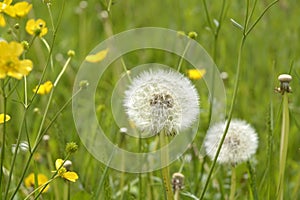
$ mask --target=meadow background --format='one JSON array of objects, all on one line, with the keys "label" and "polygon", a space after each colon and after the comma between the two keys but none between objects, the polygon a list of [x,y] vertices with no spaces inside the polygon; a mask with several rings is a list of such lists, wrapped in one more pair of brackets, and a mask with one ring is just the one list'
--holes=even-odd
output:
[{"label": "meadow background", "polygon": [[[300,167],[299,163],[300,139],[299,131],[300,97],[298,90],[300,70],[300,42],[299,3],[295,0],[280,0],[262,18],[246,40],[242,57],[239,87],[233,117],[243,119],[252,124],[259,136],[259,149],[251,161],[255,176],[253,183],[249,178],[247,163],[238,166],[238,175],[236,199],[255,199],[251,193],[251,185],[256,188],[259,199],[274,199],[277,190],[280,137],[282,101],[282,95],[273,90],[280,85],[276,78],[282,73],[290,73],[293,77],[291,84],[293,91],[289,96],[289,105],[291,122],[286,170],[284,199],[300,199]],[[55,80],[66,60],[68,50],[72,49],[76,53],[55,91],[46,120],[46,125],[72,95],[73,83],[81,63],[92,49],[99,43],[113,34],[139,27],[161,27],[186,32],[195,31],[198,35],[195,40],[201,44],[212,57],[221,72],[225,72],[229,75],[224,82],[226,88],[228,108],[232,97],[237,65],[237,58],[242,32],[234,26],[230,19],[243,24],[247,1],[229,0],[206,2],[211,20],[219,18],[223,3],[225,8],[217,41],[214,36],[215,25],[212,23],[213,31],[209,26],[202,1],[190,0],[139,1],[135,0],[116,0],[112,2],[107,18],[105,18],[105,12],[110,2],[105,0],[93,1],[83,1],[74,0],[65,2],[61,23],[56,34],[53,50],[54,68],[47,70],[44,80]],[[73,184],[59,178],[51,183],[48,191],[42,194],[42,199],[163,199],[163,188],[161,184],[159,171],[141,175],[118,172],[107,168],[89,154],[77,135],[72,115],[72,106],[70,105],[59,114],[58,118],[47,132],[50,137],[50,141],[41,143],[27,173],[36,172],[45,174],[49,179],[52,175],[51,170],[55,170],[54,162],[58,158],[64,158],[66,143],[73,141],[79,145],[78,151],[71,155],[72,169],[79,175],[79,179]],[[185,185],[180,199],[195,199],[200,196],[211,163],[202,150],[202,144],[208,124],[208,104],[207,90],[203,81],[197,81],[202,107],[201,120],[202,124],[192,145],[179,160],[171,164],[170,169],[171,174],[177,172],[182,167],[181,173],[185,175]],[[122,140],[118,128],[113,121],[110,109],[110,99],[106,97],[112,90],[122,71],[122,67],[116,64],[106,73],[96,97],[97,113],[106,133],[116,144]],[[17,101],[18,91],[8,99],[8,112],[12,118],[7,124],[6,155],[4,165],[9,171],[12,155],[11,146],[16,143],[23,106]],[[230,167],[217,165],[205,195],[205,199],[228,199],[230,185]],[[48,52],[40,40],[36,39],[26,57],[33,61],[34,67],[28,78],[28,88],[34,88],[38,82],[47,60]],[[30,134],[29,141],[33,142],[40,124],[47,101],[47,96],[39,96],[27,112],[27,129]],[[146,56],[130,55],[124,56],[124,60],[129,69],[140,63],[153,62],[176,65],[179,59],[173,55],[157,52],[147,52]],[[41,18],[46,21],[49,31],[45,38],[50,43],[53,39],[50,20],[46,4],[42,1],[32,1],[33,8],[27,18]],[[18,153],[9,195],[13,191],[24,168],[24,162],[28,157],[28,151]],[[63,5],[63,1],[53,0],[51,7],[55,27]],[[267,0],[258,0],[253,17],[255,20],[271,1]],[[23,199],[29,191],[22,185],[15,199]],[[9,40],[10,36],[7,32],[7,28],[0,28],[1,37]],[[20,28],[24,27],[27,20],[20,20]],[[188,63],[184,63],[183,69],[189,68]],[[29,36],[24,33],[24,39],[30,40]],[[16,90],[22,91],[21,83]],[[21,140],[27,140],[24,133]],[[255,1],[249,1],[252,7]],[[0,106],[1,112],[3,108],[2,102]]]}]

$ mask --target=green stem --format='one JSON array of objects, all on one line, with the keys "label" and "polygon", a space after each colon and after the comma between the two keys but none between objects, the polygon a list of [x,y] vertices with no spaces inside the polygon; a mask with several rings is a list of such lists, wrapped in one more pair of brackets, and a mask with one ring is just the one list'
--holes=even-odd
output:
[{"label": "green stem", "polygon": [[241,59],[244,45],[246,37],[244,35],[243,37],[240,46],[239,52],[238,55],[238,61],[236,74],[235,81],[234,90],[232,100],[230,105],[231,105],[226,123],[225,129],[219,144],[211,167],[203,190],[201,194],[200,199],[203,199],[209,183],[211,177],[219,155],[221,150],[221,148],[227,134],[232,117],[236,100],[238,90],[240,73],[241,63]]},{"label": "green stem", "polygon": [[[169,171],[168,162],[169,158],[168,149],[166,146],[167,144],[167,136],[166,136],[164,131],[161,131],[159,134],[160,143],[161,153],[161,165],[164,166],[166,166],[161,169],[161,171],[163,182],[165,193],[165,199],[169,200],[173,200],[173,195],[171,185],[170,175]],[[164,148],[165,146],[165,149],[162,148]]]},{"label": "green stem", "polygon": [[41,185],[34,190],[29,194],[26,196],[24,200],[26,200],[31,196],[37,191],[40,190],[39,193],[38,194],[42,193],[44,191],[41,190],[40,189],[50,184],[57,176],[49,180],[45,183]]},{"label": "green stem", "polygon": [[[250,199],[257,200],[259,199],[258,196],[256,182],[256,176],[255,171],[252,166],[249,160],[247,163],[248,168],[248,172],[250,179],[249,177],[250,183],[250,185],[251,191],[250,191],[252,195],[251,196],[252,198]],[[269,199],[268,197],[267,199]]]},{"label": "green stem", "polygon": [[191,39],[190,39],[187,44],[183,52],[182,56],[181,56],[178,64],[177,71],[179,72],[182,66],[183,61],[184,57],[184,56],[186,53],[191,43]]},{"label": "green stem", "polygon": [[3,112],[4,116],[3,130],[2,137],[2,141],[1,156],[0,173],[0,189],[1,189],[0,191],[2,191],[2,183],[3,169],[5,153],[5,149],[6,135],[6,116],[7,110],[6,112],[7,106],[7,98],[5,92],[4,83],[3,85],[2,91],[3,93],[3,98],[4,100],[3,99],[4,114]]},{"label": "green stem", "polygon": [[[10,199],[12,200],[18,191],[18,190],[21,185],[23,181],[28,168],[31,160],[34,154],[37,149],[39,143],[41,142],[42,138],[41,136],[37,141],[36,145],[33,146],[32,151],[31,151],[28,159],[26,163],[19,181],[17,185],[13,194]],[[54,116],[52,120],[51,120],[49,124],[40,135],[43,136],[50,128],[56,120],[58,117],[62,112],[69,104],[72,100],[81,90],[80,88],[62,107]],[[25,113],[24,112],[24,116],[26,116],[26,113]],[[18,146],[15,147],[18,148]],[[25,111],[26,112],[26,109]]]},{"label": "green stem", "polygon": [[235,199],[236,185],[236,169],[235,165],[232,165],[231,172],[231,182],[230,195],[229,200],[233,200]]},{"label": "green stem", "polygon": [[284,92],[283,97],[283,102],[282,121],[281,138],[280,151],[279,170],[279,177],[278,194],[277,199],[279,200],[283,200],[284,188],[284,179],[286,162],[288,146],[289,123],[289,117],[288,98],[288,93],[286,92]]}]

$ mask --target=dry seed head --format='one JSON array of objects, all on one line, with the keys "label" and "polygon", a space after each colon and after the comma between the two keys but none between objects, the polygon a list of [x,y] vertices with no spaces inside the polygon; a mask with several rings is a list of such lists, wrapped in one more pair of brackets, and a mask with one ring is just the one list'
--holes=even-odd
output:
[{"label": "dry seed head", "polygon": [[288,83],[292,80],[292,76],[288,74],[282,74],[278,76],[278,80],[281,82],[288,82]]},{"label": "dry seed head", "polygon": [[173,174],[172,177],[172,184],[174,192],[176,190],[181,190],[184,186],[184,178],[185,178],[183,174],[181,173],[177,172]]},{"label": "dry seed head", "polygon": [[189,128],[197,119],[199,112],[199,98],[196,90],[189,79],[188,79],[178,72],[174,71],[160,70],[155,71],[147,71],[142,73],[137,77],[133,79],[131,84],[125,93],[124,105],[129,119],[140,131],[156,135],[163,130],[168,135],[173,135],[184,129]]}]

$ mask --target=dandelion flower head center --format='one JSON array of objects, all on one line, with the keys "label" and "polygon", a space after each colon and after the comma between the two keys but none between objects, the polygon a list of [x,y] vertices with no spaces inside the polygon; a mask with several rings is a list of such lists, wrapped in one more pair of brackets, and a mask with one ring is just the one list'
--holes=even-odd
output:
[{"label": "dandelion flower head center", "polygon": [[[195,120],[199,112],[198,109],[198,95],[195,89],[188,79],[184,77],[178,72],[158,70],[153,72],[151,71],[143,73],[132,81],[130,88],[125,93],[125,98],[124,105],[129,119],[141,130],[149,133],[156,134],[164,130],[166,134],[175,134],[182,129],[190,126]],[[183,119],[187,117],[190,119],[189,122]]]}]

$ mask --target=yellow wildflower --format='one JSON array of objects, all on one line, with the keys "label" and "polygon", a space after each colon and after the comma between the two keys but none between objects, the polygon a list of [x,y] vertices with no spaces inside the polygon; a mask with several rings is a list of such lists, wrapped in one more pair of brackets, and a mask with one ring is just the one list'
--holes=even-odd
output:
[{"label": "yellow wildflower", "polygon": [[55,165],[57,172],[58,176],[59,176],[63,178],[72,182],[76,182],[76,180],[80,177],[78,177],[77,173],[69,171],[63,166],[63,162],[65,162],[61,159],[57,159],[55,163]]},{"label": "yellow wildflower", "polygon": [[14,13],[15,11],[15,16],[21,18],[27,15],[30,11],[32,7],[32,4],[28,4],[30,3],[23,1],[25,2],[19,2],[14,5],[13,4]]},{"label": "yellow wildflower", "polygon": [[23,45],[14,41],[8,43],[4,41],[0,41],[0,53],[1,51],[0,58],[0,79],[2,79],[6,77],[6,76],[10,76],[17,79],[21,79],[24,76],[28,75],[29,73],[32,69],[32,61],[28,59],[20,60],[19,61],[19,56],[23,53],[24,49],[23,50]]},{"label": "yellow wildflower", "polygon": [[197,70],[199,69],[189,69],[187,73],[188,77],[193,80],[198,80],[200,79],[205,75],[206,71],[205,69]]},{"label": "yellow wildflower", "polygon": [[[31,173],[25,178],[24,183],[26,187],[31,189],[35,187],[36,186],[35,181],[36,179],[34,173]],[[46,182],[47,184],[48,179],[44,174],[40,174],[40,172],[37,176],[37,183],[38,181],[37,185],[38,187],[44,185]],[[50,186],[48,184],[43,191],[43,193],[48,191],[48,190]],[[41,191],[43,187],[42,187],[38,190]]]},{"label": "yellow wildflower", "polygon": [[[2,112],[0,115],[0,124],[3,124],[4,122],[4,115]],[[10,120],[12,118],[8,115],[6,115],[5,120],[6,122]]]},{"label": "yellow wildflower", "polygon": [[86,61],[93,63],[99,62],[103,60],[107,55],[108,51],[108,49],[104,49],[106,50],[99,51],[99,52],[95,54],[89,55],[86,57]]},{"label": "yellow wildflower", "polygon": [[5,0],[2,2],[0,2],[0,26],[2,26],[2,27],[6,25],[6,22],[2,13],[5,13],[11,16],[14,16],[14,12],[12,6],[9,5],[12,3],[12,0]]},{"label": "yellow wildflower", "polygon": [[35,87],[35,89],[33,89],[33,92],[42,95],[50,93],[50,92],[52,89],[53,85],[51,81],[46,81],[43,85],[42,83],[38,89],[38,86]]},{"label": "yellow wildflower", "polygon": [[37,19],[36,21],[33,19],[31,19],[27,21],[26,26],[25,28],[27,32],[31,35],[35,35],[41,37],[47,34],[48,30],[48,27],[47,29],[45,21],[41,19]]}]

